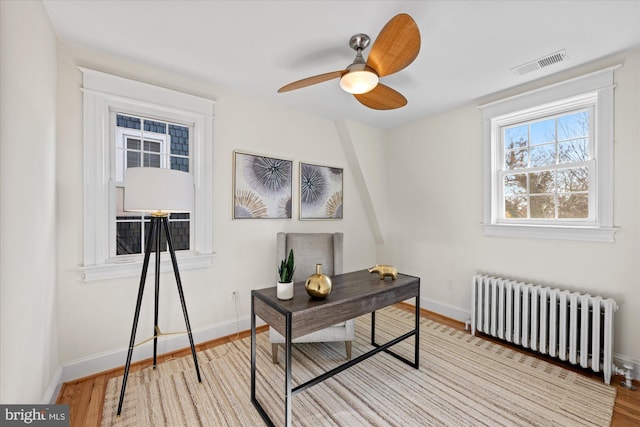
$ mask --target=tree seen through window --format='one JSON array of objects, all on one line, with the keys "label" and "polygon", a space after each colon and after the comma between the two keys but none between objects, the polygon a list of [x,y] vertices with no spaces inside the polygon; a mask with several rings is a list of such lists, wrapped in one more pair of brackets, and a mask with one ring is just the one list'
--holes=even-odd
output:
[{"label": "tree seen through window", "polygon": [[503,148],[503,175],[504,219],[589,219],[589,179],[591,154],[590,117],[589,110],[580,110],[548,118],[507,126],[502,129]]}]

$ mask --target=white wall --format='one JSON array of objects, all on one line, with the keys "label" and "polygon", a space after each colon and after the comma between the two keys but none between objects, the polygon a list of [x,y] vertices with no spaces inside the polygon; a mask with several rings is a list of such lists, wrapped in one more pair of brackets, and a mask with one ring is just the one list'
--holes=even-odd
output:
[{"label": "white wall", "polygon": [[386,192],[387,166],[385,155],[387,144],[386,133],[366,125],[349,120],[341,120],[336,122],[336,126],[345,151],[350,169],[354,176],[357,188],[365,209],[367,216],[376,244],[380,247],[385,244],[386,212]]},{"label": "white wall", "polygon": [[0,403],[40,403],[58,368],[56,305],[56,170],[55,166],[56,122],[57,40],[41,2],[1,1],[0,7],[0,276]]},{"label": "white wall", "polygon": [[[82,263],[82,120],[81,74],[78,65],[186,92],[216,100],[214,126],[214,262],[211,268],[181,273],[191,324],[197,341],[217,332],[233,333],[236,329],[236,312],[231,300],[231,290],[239,290],[241,329],[249,328],[250,289],[273,286],[276,278],[275,238],[278,231],[341,231],[345,233],[344,267],[346,271],[370,267],[375,263],[376,249],[369,223],[361,220],[366,214],[334,122],[262,102],[185,76],[109,55],[61,45],[59,49],[59,87],[60,95],[58,197],[60,208],[58,228],[60,238],[58,245],[60,327],[60,361],[69,368],[64,378],[89,374],[77,366],[92,358],[104,358],[94,371],[124,364],[122,353],[128,344],[136,298],[139,277],[84,283],[79,267]],[[294,160],[294,218],[290,220],[232,220],[232,154],[236,150]],[[344,220],[298,221],[298,181],[300,161],[344,168]],[[162,277],[160,325],[164,331],[181,330],[185,326],[171,273]],[[152,327],[152,286],[148,288],[137,337],[145,338]],[[142,348],[133,354],[149,356]],[[181,347],[189,345],[184,337]],[[210,77],[215,81],[215,69]]]},{"label": "white wall", "polygon": [[[470,317],[471,277],[477,272],[485,272],[568,288],[615,298],[621,308],[616,315],[615,353],[622,358],[640,363],[640,294],[639,209],[640,175],[638,165],[639,156],[640,54],[635,52],[552,77],[557,80],[624,61],[624,66],[615,72],[615,164],[614,225],[619,227],[614,243],[588,243],[567,241],[484,237],[482,233],[483,180],[481,114],[474,103],[395,130],[389,133],[388,212],[387,244],[384,248],[384,257],[403,271],[420,276],[422,280],[422,294],[429,308],[463,320]],[[522,91],[552,81],[546,80],[510,92]]]}]

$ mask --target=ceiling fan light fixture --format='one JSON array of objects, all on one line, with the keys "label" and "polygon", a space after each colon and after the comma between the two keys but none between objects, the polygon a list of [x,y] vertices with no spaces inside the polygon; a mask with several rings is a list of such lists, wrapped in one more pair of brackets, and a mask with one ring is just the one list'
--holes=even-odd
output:
[{"label": "ceiling fan light fixture", "polygon": [[342,89],[351,94],[361,94],[369,92],[376,87],[379,81],[378,75],[369,67],[364,64],[352,64],[349,69],[349,71],[342,76],[340,80],[340,85]]}]

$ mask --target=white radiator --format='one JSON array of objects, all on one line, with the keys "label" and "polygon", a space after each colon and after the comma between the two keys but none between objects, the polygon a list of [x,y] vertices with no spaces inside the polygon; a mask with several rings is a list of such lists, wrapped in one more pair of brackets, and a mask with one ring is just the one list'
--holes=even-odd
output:
[{"label": "white radiator", "polygon": [[605,383],[609,384],[614,367],[612,358],[614,314],[618,307],[614,300],[594,296],[484,275],[475,275],[473,279],[473,300],[471,327],[473,336],[478,331],[507,341],[585,368],[590,368],[595,372],[603,372]]}]

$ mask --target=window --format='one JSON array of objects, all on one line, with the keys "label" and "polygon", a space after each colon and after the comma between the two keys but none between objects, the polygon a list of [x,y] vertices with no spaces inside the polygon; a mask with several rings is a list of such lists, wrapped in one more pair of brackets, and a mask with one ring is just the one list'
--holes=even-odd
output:
[{"label": "window", "polygon": [[[145,237],[148,230],[150,218],[136,213],[125,212],[123,208],[124,178],[128,167],[159,167],[183,170],[194,175],[195,189],[195,210],[188,214],[171,214],[170,223],[181,270],[204,267],[211,264],[213,251],[212,224],[212,155],[213,101],[88,69],[80,68],[83,74],[84,174],[84,264],[82,268],[86,281],[117,277],[136,276],[140,274]],[[171,271],[171,265],[169,257],[162,257],[161,271]]]},{"label": "window", "polygon": [[552,238],[601,241],[613,241],[613,172],[612,168],[613,144],[613,68],[600,72],[483,106],[486,162],[485,173],[485,200],[484,235]]},{"label": "window", "polygon": [[[115,160],[116,186],[116,256],[142,253],[150,226],[150,215],[143,216],[138,213],[123,211],[125,170],[130,167],[148,167],[165,168],[189,172],[190,150],[190,128],[181,125],[122,114],[114,113],[116,117]],[[173,213],[168,217],[175,250],[189,250],[191,245],[190,213]],[[162,245],[166,251],[166,240]],[[160,239],[165,240],[164,233]]]},{"label": "window", "polygon": [[545,116],[541,119],[499,125],[500,139],[499,151],[502,162],[498,171],[498,195],[501,199],[501,208],[498,214],[499,222],[512,223],[540,222],[545,223],[573,222],[577,224],[594,225],[593,209],[589,209],[590,200],[594,199],[594,190],[589,178],[594,175],[594,165],[590,130],[593,114],[593,105],[586,109]]}]

